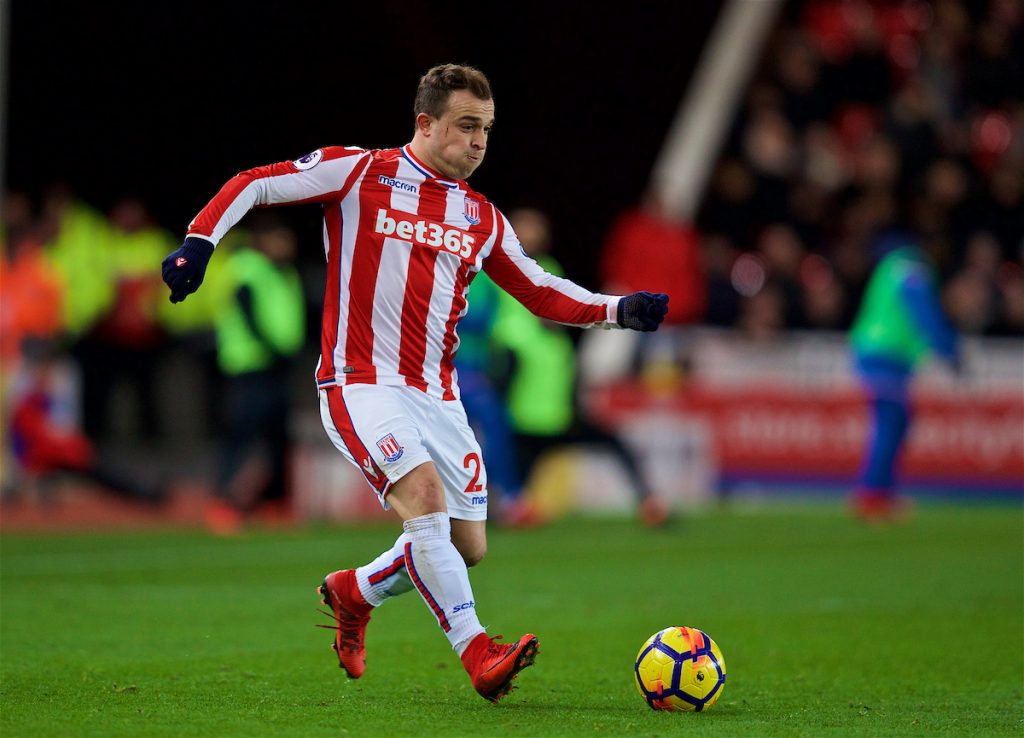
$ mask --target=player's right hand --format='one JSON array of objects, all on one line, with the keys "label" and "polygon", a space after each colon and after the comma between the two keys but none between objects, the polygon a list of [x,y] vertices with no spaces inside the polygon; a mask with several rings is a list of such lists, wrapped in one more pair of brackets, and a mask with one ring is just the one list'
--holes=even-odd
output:
[{"label": "player's right hand", "polygon": [[187,237],[182,246],[166,257],[162,263],[162,274],[163,280],[171,290],[170,301],[176,303],[183,301],[186,296],[196,291],[202,283],[209,260],[214,250],[214,245],[205,239],[194,237]]}]

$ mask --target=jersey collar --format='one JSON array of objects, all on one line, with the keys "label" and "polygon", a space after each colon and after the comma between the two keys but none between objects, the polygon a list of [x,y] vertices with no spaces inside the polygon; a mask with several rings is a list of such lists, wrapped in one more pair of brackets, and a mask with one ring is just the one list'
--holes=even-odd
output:
[{"label": "jersey collar", "polygon": [[437,180],[439,184],[452,189],[456,189],[460,187],[460,182],[450,180],[435,172],[417,158],[411,151],[411,146],[407,144],[401,148],[402,156],[419,172],[426,177]]}]

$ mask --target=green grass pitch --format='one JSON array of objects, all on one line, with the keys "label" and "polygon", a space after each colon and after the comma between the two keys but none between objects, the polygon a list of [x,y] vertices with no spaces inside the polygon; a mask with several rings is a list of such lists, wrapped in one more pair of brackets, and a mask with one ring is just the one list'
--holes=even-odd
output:
[{"label": "green grass pitch", "polygon": [[[480,700],[422,601],[413,593],[379,608],[368,629],[368,671],[358,682],[346,679],[329,647],[331,633],[318,628],[314,589],[328,570],[363,563],[392,543],[398,526],[254,532],[228,540],[193,532],[44,536],[5,534],[0,552],[0,736],[19,736],[670,736],[1021,736],[1024,732],[1024,521],[1020,507],[922,506],[909,524],[874,527],[848,520],[837,505],[773,507],[755,514],[719,511],[684,519],[668,530],[646,531],[631,521],[571,519],[543,529],[521,532],[491,530],[489,556],[472,574],[479,615],[491,634],[538,633],[542,647],[536,665],[519,675],[517,691],[495,706]],[[703,628],[722,647],[729,671],[724,695],[714,708],[699,715],[650,711],[634,688],[632,668],[636,652],[649,635],[670,624]]]}]

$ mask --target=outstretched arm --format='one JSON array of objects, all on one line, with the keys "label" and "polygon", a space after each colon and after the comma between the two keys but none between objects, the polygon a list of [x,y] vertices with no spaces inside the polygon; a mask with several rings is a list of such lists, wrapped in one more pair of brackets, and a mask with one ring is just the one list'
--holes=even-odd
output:
[{"label": "outstretched arm", "polygon": [[163,279],[171,290],[170,301],[177,303],[198,289],[204,278],[206,267],[217,243],[247,212],[256,207],[329,201],[341,199],[364,169],[369,160],[369,153],[362,149],[349,147],[331,147],[317,150],[300,159],[258,167],[240,173],[227,182],[213,199],[202,209],[189,226],[184,244],[164,260],[162,266]]},{"label": "outstretched arm", "polygon": [[581,327],[619,327],[647,331],[656,330],[667,311],[668,295],[641,292],[624,297],[593,293],[566,279],[550,274],[525,253],[519,241],[505,217],[499,214],[500,232],[494,247],[483,263],[483,268],[494,281],[537,316],[559,323]]}]

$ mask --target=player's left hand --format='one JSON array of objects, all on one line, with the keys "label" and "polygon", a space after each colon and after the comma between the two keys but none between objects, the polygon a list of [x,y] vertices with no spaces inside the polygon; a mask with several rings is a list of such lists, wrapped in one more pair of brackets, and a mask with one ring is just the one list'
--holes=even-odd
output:
[{"label": "player's left hand", "polygon": [[174,303],[183,301],[186,296],[196,291],[202,283],[209,260],[214,250],[213,244],[203,238],[187,237],[182,246],[166,257],[162,263],[162,274],[163,280],[171,290],[170,301]]},{"label": "player's left hand", "polygon": [[668,310],[669,295],[663,293],[637,292],[620,299],[617,312],[617,322],[621,327],[639,331],[655,331],[662,322]]}]

